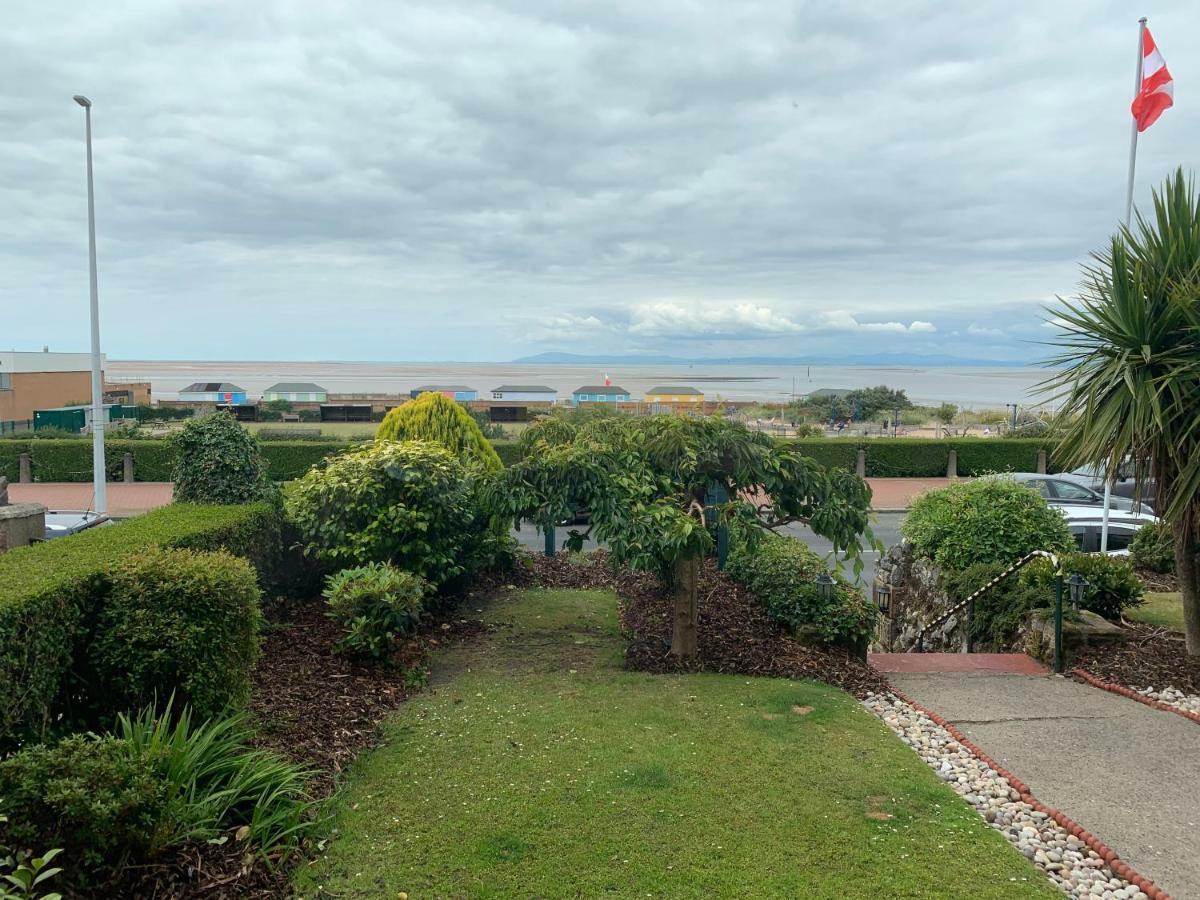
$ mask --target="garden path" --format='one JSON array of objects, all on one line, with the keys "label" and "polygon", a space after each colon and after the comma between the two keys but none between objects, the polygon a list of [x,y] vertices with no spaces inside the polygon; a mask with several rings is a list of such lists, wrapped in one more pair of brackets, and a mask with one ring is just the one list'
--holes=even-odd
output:
[{"label": "garden path", "polygon": [[1030,790],[1044,805],[1061,810],[1110,846],[1133,868],[1178,898],[1200,896],[1200,727],[1186,719],[1059,676],[962,671],[888,674],[893,684],[917,703],[941,715],[990,756],[1030,786]]}]

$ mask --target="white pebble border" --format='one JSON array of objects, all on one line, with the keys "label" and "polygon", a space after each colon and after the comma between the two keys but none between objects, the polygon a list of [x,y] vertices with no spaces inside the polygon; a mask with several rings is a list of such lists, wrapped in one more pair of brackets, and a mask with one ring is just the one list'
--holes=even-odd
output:
[{"label": "white pebble border", "polygon": [[1020,794],[1000,775],[921,711],[892,694],[871,694],[862,703],[889,727],[994,828],[998,830],[1070,897],[1110,900],[1147,900],[1148,895],[1132,884],[1116,876],[1095,851],[1048,816],[1020,799]]},{"label": "white pebble border", "polygon": [[1187,694],[1180,690],[1173,687],[1167,687],[1161,690],[1156,690],[1152,686],[1138,691],[1141,695],[1168,705],[1185,712],[1200,714],[1200,695]]}]

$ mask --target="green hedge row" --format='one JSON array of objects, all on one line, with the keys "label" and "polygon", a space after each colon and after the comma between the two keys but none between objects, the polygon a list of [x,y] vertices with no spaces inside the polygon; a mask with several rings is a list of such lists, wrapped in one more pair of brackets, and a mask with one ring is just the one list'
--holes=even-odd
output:
[{"label": "green hedge row", "polygon": [[204,506],[173,504],[120,524],[92,529],[77,535],[16,549],[0,556],[0,750],[25,737],[44,733],[70,705],[77,668],[104,593],[105,572],[111,564],[137,551],[152,547],[210,550],[224,549],[251,562],[264,585],[273,585],[278,577],[281,554],[281,514],[277,507],[266,504],[239,506]]},{"label": "green hedge row", "polygon": [[[809,438],[792,441],[808,456],[828,467],[854,471],[858,448],[866,450],[866,474],[870,477],[938,477],[946,474],[949,450],[957,450],[957,474],[971,476],[1003,471],[1035,471],[1038,449],[1046,449],[1051,473],[1060,470],[1052,456],[1053,442],[1037,438],[963,438],[941,439],[903,438]],[[87,439],[0,439],[0,475],[17,481],[19,453],[30,452],[35,481],[88,481],[91,477],[91,445]],[[359,445],[333,439],[322,440],[266,441],[260,444],[272,480],[292,481],[326,457]],[[137,481],[171,481],[172,456],[168,442],[161,440],[111,440],[107,442],[109,478],[118,481],[122,476],[123,453],[132,452]],[[513,440],[494,440],[493,445],[506,467],[521,458],[520,443]]]},{"label": "green hedge row", "polygon": [[946,474],[950,449],[957,453],[957,473],[962,476],[975,476],[1004,471],[1036,471],[1038,450],[1046,450],[1049,472],[1061,471],[1053,457],[1054,442],[1037,438],[950,438],[946,439],[900,438],[808,438],[788,442],[800,447],[802,452],[828,467],[854,471],[858,449],[865,449],[866,476],[871,477],[940,477]]}]

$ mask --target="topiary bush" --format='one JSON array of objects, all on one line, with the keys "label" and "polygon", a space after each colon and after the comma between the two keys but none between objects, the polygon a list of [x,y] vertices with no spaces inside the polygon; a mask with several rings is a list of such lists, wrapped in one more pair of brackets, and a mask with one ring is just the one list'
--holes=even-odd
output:
[{"label": "topiary bush", "polygon": [[[1080,606],[1110,620],[1119,620],[1124,610],[1144,603],[1144,588],[1129,562],[1124,558],[1099,554],[1069,553],[1061,557],[1064,576],[1069,578],[1072,573],[1080,573],[1089,582]],[[1036,560],[1019,572],[1022,583],[1036,587],[1045,600],[1042,605],[1051,605],[1055,589],[1053,568],[1049,560]],[[1064,605],[1068,602],[1067,588],[1064,584]]]},{"label": "topiary bush", "polygon": [[429,590],[429,585],[424,579],[386,563],[371,563],[365,566],[342,570],[329,577],[323,594],[327,604],[327,615],[343,628],[345,635],[338,643],[337,650],[346,655],[382,659],[390,654],[400,639],[413,632],[420,621],[423,601]]},{"label": "topiary bush", "polygon": [[331,459],[324,469],[311,469],[286,495],[287,510],[310,554],[332,567],[390,563],[417,575],[437,587],[476,568],[489,548],[490,532],[478,522],[475,482],[461,463],[444,447],[428,442],[381,441]]},{"label": "topiary bush", "polygon": [[428,392],[387,412],[376,433],[376,439],[382,441],[429,441],[443,446],[463,463],[476,463],[491,471],[499,471],[503,466],[494,448],[467,409],[457,402],[439,393]]},{"label": "topiary bush", "polygon": [[1136,568],[1149,570],[1163,574],[1174,572],[1175,565],[1174,550],[1174,536],[1169,526],[1162,523],[1148,523],[1138,530],[1129,548],[1131,561]]},{"label": "topiary bush", "polygon": [[186,423],[171,439],[176,458],[173,476],[175,500],[181,502],[239,504],[271,499],[276,496],[276,490],[267,475],[267,468],[255,440],[229,412],[222,411]]},{"label": "topiary bush", "polygon": [[735,536],[725,568],[730,577],[749,588],[758,598],[773,619],[793,631],[808,626],[816,626],[823,640],[831,642],[851,642],[871,634],[879,612],[855,586],[849,583],[837,572],[832,573],[835,583],[832,599],[822,600],[816,577],[828,570],[822,558],[800,541],[780,535],[769,533],[754,542]]},{"label": "topiary bush", "polygon": [[915,555],[933,560],[944,571],[960,571],[979,563],[1011,563],[1034,550],[1066,552],[1075,546],[1063,516],[1027,486],[1001,478],[982,478],[968,482],[961,482],[923,494],[914,501],[901,528],[902,534],[912,543]]},{"label": "topiary bush", "polygon": [[244,702],[248,695],[250,673],[259,651],[260,595],[254,571],[246,561],[223,552],[210,553],[152,548],[119,561],[109,570],[107,598],[99,610],[86,661],[95,702],[103,709],[134,709],[174,694],[179,704],[189,704],[198,717],[209,717]]}]

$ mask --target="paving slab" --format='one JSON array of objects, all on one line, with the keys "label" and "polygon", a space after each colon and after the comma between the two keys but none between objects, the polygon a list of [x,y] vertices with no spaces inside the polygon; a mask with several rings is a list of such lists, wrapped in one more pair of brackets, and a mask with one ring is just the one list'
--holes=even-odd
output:
[{"label": "paving slab", "polygon": [[906,673],[889,675],[889,681],[916,702],[936,712],[957,726],[969,739],[1028,784],[1032,793],[1044,804],[1061,810],[1114,849],[1128,864],[1177,898],[1200,897],[1200,724],[1059,676],[973,673]]}]

